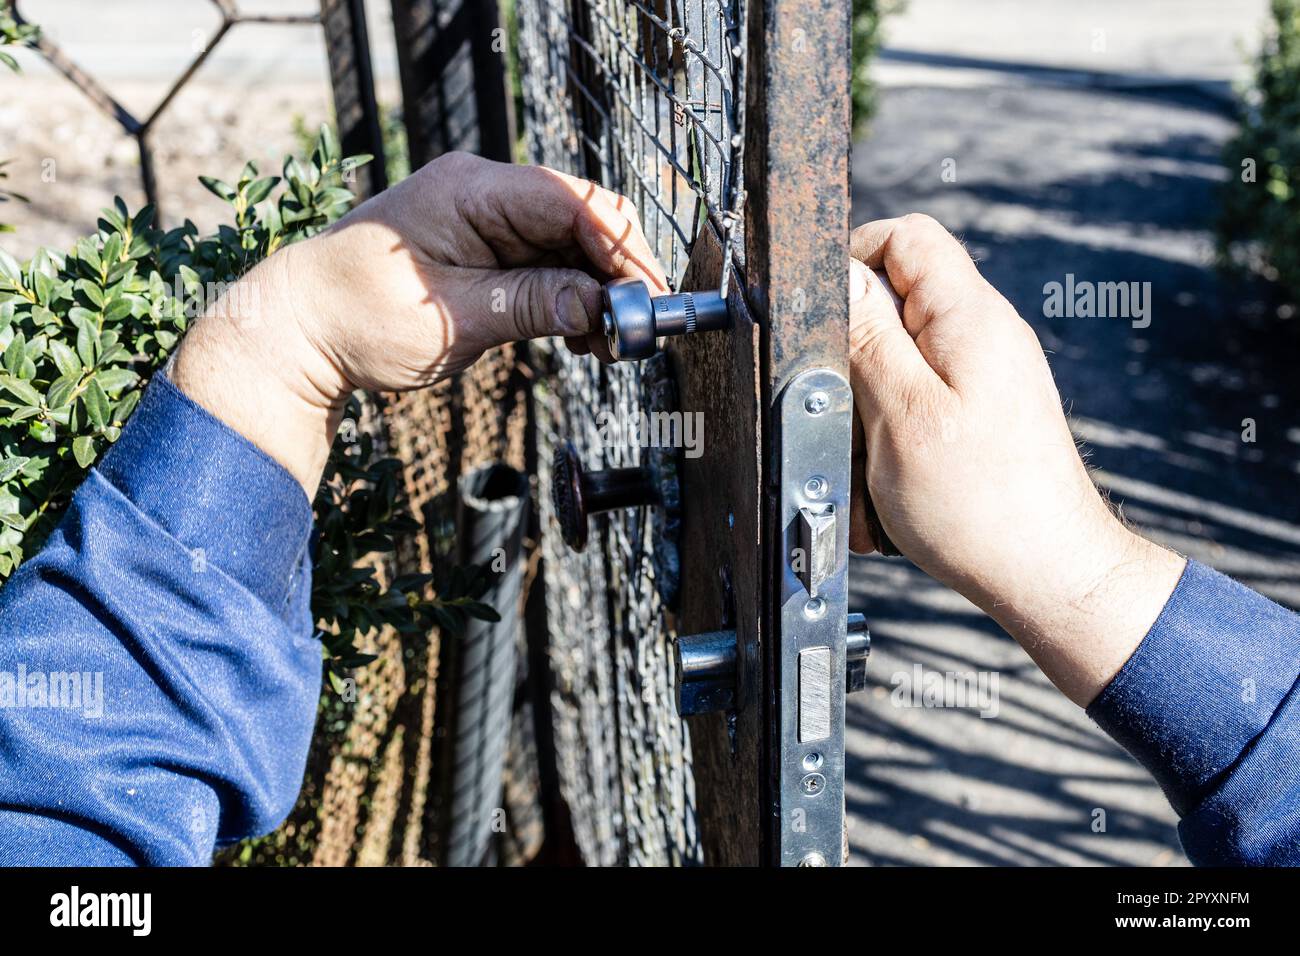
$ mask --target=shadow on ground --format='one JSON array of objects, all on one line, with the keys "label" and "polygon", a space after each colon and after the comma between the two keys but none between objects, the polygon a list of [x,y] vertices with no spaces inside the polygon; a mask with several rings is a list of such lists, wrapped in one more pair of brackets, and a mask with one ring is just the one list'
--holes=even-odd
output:
[{"label": "shadow on ground", "polygon": [[[871,134],[854,155],[854,223],[916,211],[930,213],[964,239],[985,274],[1033,325],[1046,349],[1074,428],[1102,485],[1130,518],[1158,540],[1224,571],[1292,607],[1300,606],[1300,389],[1295,322],[1279,320],[1263,289],[1224,277],[1213,270],[1213,223],[1226,170],[1221,153],[1234,125],[1220,100],[1176,89],[1125,91],[1091,83],[1077,88],[1053,84],[959,89],[920,87],[886,89]],[[857,559],[853,571],[854,607],[867,613],[873,632],[872,689],[850,704],[848,791],[852,861],[863,864],[1185,864],[1175,833],[1176,818],[1149,777],[1044,679],[1019,648],[973,608],[901,559]],[[1150,325],[1119,318],[1051,318],[1044,316],[1044,284],[1065,281],[1068,273],[1083,281],[1149,283]],[[982,673],[998,677],[997,714],[982,716],[977,709],[903,706],[918,664],[927,672]],[[955,183],[940,178],[944,168],[957,170]],[[1242,440],[1252,422],[1255,441]]]}]

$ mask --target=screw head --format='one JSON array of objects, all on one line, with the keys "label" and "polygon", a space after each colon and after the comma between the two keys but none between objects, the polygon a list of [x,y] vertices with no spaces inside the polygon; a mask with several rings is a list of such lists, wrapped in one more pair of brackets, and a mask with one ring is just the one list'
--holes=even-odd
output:
[{"label": "screw head", "polygon": [[805,410],[812,415],[820,415],[829,407],[830,401],[829,397],[825,391],[821,390],[815,390],[806,397],[804,404]]},{"label": "screw head", "polygon": [[823,476],[813,476],[806,481],[804,487],[804,492],[807,497],[815,500],[820,499],[828,493],[829,489],[829,483]]},{"label": "screw head", "polygon": [[825,789],[826,783],[825,777],[820,773],[813,772],[806,775],[801,782],[801,788],[806,795],[813,796],[819,794]]}]

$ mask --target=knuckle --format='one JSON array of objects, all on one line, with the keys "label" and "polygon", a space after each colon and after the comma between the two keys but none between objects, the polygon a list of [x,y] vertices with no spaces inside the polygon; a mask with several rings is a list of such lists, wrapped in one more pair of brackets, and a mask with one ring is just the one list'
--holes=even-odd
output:
[{"label": "knuckle", "polygon": [[911,212],[902,217],[900,224],[902,228],[919,233],[932,233],[937,231],[947,235],[948,231],[933,217],[925,213]]}]

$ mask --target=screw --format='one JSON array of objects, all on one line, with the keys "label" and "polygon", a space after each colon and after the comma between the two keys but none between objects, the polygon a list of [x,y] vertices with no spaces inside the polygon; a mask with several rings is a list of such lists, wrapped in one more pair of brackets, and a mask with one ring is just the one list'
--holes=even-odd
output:
[{"label": "screw", "polygon": [[820,415],[826,410],[830,402],[829,397],[825,391],[817,390],[807,396],[804,405],[807,412],[812,415]]},{"label": "screw", "polygon": [[825,786],[825,777],[819,773],[811,773],[802,778],[801,785],[804,793],[810,796],[814,796],[822,792]]},{"label": "screw", "polygon": [[807,480],[804,486],[804,491],[807,497],[816,500],[825,496],[829,489],[829,484],[827,480],[821,476],[813,476]]}]

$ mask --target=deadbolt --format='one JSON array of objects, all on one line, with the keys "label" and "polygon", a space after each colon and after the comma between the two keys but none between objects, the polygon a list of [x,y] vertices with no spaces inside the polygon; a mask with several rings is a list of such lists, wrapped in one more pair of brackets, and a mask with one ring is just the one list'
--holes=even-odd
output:
[{"label": "deadbolt", "polygon": [[[736,632],[729,630],[679,636],[674,643],[677,700],[679,715],[686,716],[733,709],[735,700],[736,670]],[[853,693],[865,689],[867,660],[870,652],[870,637],[864,615],[850,612],[846,622],[846,693]],[[828,671],[827,667],[817,668],[818,656],[814,653],[807,656],[808,677]],[[812,700],[829,699],[824,688],[817,688],[807,695]]]},{"label": "deadbolt", "polygon": [[631,278],[621,278],[606,284],[603,293],[603,329],[612,357],[619,361],[640,361],[657,353],[657,337],[728,328],[729,316],[725,299],[717,291],[689,292],[652,296],[644,282]]}]

